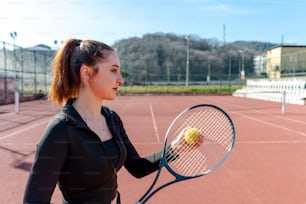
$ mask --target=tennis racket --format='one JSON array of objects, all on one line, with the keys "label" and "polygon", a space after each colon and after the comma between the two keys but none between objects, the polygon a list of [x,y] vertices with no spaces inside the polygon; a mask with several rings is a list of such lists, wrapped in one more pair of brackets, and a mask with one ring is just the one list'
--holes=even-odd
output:
[{"label": "tennis racket", "polygon": [[[209,104],[199,104],[190,107],[182,111],[172,122],[168,129],[164,140],[162,156],[159,168],[156,176],[152,184],[147,191],[135,204],[145,204],[155,193],[171,184],[205,175],[213,171],[222,164],[229,155],[233,148],[235,137],[235,131],[233,122],[227,113],[217,106]],[[153,190],[163,168],[164,166],[168,172],[174,176],[174,179],[158,187]]]}]

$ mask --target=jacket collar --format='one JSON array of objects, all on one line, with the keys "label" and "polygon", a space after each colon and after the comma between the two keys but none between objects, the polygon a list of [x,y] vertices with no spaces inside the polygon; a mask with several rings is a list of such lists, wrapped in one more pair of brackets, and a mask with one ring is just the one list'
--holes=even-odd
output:
[{"label": "jacket collar", "polygon": [[[86,123],[82,118],[75,108],[73,106],[73,102],[75,101],[75,97],[74,99],[69,99],[65,105],[62,109],[63,114],[64,112],[66,122],[70,123],[72,125],[80,127],[87,127]],[[109,126],[110,126],[109,122],[112,120],[110,120],[111,116],[111,111],[107,108],[102,106],[100,113],[104,115]]]},{"label": "jacket collar", "polygon": [[69,99],[65,105],[62,109],[62,112],[65,116],[66,123],[67,122],[74,126],[83,127],[87,127],[86,123],[85,122],[77,111],[72,105],[75,99]]}]

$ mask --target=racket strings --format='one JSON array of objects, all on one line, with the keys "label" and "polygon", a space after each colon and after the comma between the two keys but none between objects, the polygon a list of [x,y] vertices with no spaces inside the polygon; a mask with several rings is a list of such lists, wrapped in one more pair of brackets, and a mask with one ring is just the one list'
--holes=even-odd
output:
[{"label": "racket strings", "polygon": [[204,138],[204,143],[198,148],[192,145],[186,143],[184,146],[180,147],[179,156],[172,153],[176,150],[167,151],[167,161],[169,161],[168,165],[176,172],[181,175],[188,176],[194,176],[202,174],[211,170],[224,156],[231,149],[232,143],[232,126],[225,114],[214,108],[206,107],[202,109],[194,111],[188,111],[182,120],[177,122],[172,128],[172,132],[169,132],[168,140],[171,141],[175,140],[186,128],[190,127],[199,129]]},{"label": "racket strings", "polygon": [[177,154],[172,154],[174,153],[172,149],[169,149],[166,154],[167,158],[168,159],[166,160],[171,162],[171,166],[175,167],[176,170],[180,170],[178,172],[182,175],[189,176],[193,176],[201,173],[206,171],[207,169],[207,165],[205,156],[192,145],[184,144],[181,148],[180,146],[180,151],[179,155]]},{"label": "racket strings", "polygon": [[[223,145],[226,149],[231,143],[231,137],[228,137],[228,134],[232,135],[231,128],[229,125],[227,117],[226,117],[218,111],[209,109],[210,110],[205,110],[193,113],[191,115],[181,126],[182,127],[198,127],[199,130],[203,133],[204,133],[205,138],[209,139],[209,141],[217,143]],[[176,133],[174,134],[178,135],[181,130],[182,129],[178,128]],[[203,124],[207,124],[204,126],[203,128]],[[214,120],[211,119],[214,118]]]},{"label": "racket strings", "polygon": [[190,154],[187,153],[181,156],[185,157],[177,161],[179,162],[174,162],[173,166],[177,169],[179,169],[180,174],[187,176],[194,176],[206,171],[208,166],[206,162],[206,159],[204,155],[197,151],[194,151],[194,152]]},{"label": "racket strings", "polygon": [[[208,111],[202,113],[206,115],[206,116],[204,121],[198,123],[206,123],[205,127],[201,127],[201,132],[203,132],[205,136],[205,138],[209,139],[210,142],[215,143],[222,145],[226,150],[230,147],[232,140],[231,142],[231,137],[232,133],[230,123],[229,125],[228,119],[224,114],[219,111],[213,110]],[[214,120],[210,119],[214,117]]]}]

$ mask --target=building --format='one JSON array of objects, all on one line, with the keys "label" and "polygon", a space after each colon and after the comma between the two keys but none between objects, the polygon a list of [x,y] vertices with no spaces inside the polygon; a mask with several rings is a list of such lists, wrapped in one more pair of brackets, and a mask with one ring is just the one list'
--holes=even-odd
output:
[{"label": "building", "polygon": [[52,48],[48,46],[43,44],[37,44],[39,45],[34,45],[36,46],[26,48],[27,50],[38,51],[50,51],[51,49]]},{"label": "building", "polygon": [[259,75],[257,76],[262,76],[267,74],[267,54],[268,53],[264,52],[259,54],[255,56],[254,57],[254,70],[255,74]]},{"label": "building", "polygon": [[281,45],[270,48],[267,52],[267,62],[266,69],[267,75],[271,78],[278,78],[286,76],[293,76],[293,77],[301,75],[306,74],[306,46],[292,45]]},{"label": "building", "polygon": [[263,53],[254,57],[255,72],[261,75],[265,72],[269,78],[247,79],[246,86],[241,89],[239,89],[232,94],[235,96],[253,98],[278,102],[282,102],[282,112],[284,112],[286,103],[306,105],[306,46],[280,45],[271,48],[265,53]]}]

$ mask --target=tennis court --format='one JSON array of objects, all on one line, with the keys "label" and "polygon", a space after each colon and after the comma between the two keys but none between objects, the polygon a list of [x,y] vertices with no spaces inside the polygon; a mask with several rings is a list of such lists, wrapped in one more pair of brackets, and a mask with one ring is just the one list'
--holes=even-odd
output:
[{"label": "tennis court", "polygon": [[[204,204],[270,204],[274,203],[281,204],[306,204],[305,190],[306,186],[306,160],[304,156],[306,152],[306,106],[290,104],[286,105],[286,113],[281,112],[281,103],[229,96],[119,96],[115,101],[109,101],[105,103],[119,114],[124,122],[126,131],[142,156],[161,149],[164,136],[168,127],[176,115],[188,106],[200,103],[207,103],[216,105],[222,108],[231,116],[236,128],[236,141],[233,151],[227,160],[215,171],[203,177],[172,185],[159,192],[149,200],[147,204],[177,204],[181,203]],[[59,107],[51,105],[48,101],[33,101],[20,103],[20,113],[16,115],[13,104],[0,106],[0,157],[1,161],[0,170],[0,203],[17,204],[22,202],[23,193],[28,174],[31,167],[35,152],[36,144],[49,119],[58,111]],[[142,179],[137,179],[129,175],[123,167],[119,173],[119,190],[121,194],[122,204],[133,204],[147,190],[156,175],[154,174]],[[61,203],[60,194],[57,188],[52,199],[52,203]]]}]

